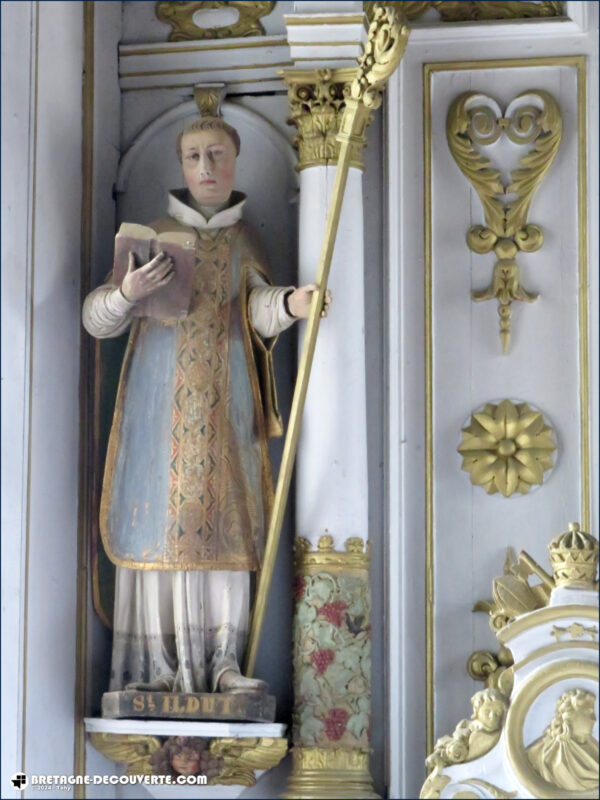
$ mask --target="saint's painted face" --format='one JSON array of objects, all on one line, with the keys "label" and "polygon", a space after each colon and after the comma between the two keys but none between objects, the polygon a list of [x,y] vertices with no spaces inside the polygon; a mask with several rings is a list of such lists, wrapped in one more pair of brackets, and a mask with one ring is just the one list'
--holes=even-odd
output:
[{"label": "saint's painted face", "polygon": [[181,151],[183,175],[187,186],[193,198],[199,205],[216,207],[227,202],[232,192],[235,176],[236,149],[232,139],[224,130],[216,129],[195,130],[184,133],[181,142]]}]

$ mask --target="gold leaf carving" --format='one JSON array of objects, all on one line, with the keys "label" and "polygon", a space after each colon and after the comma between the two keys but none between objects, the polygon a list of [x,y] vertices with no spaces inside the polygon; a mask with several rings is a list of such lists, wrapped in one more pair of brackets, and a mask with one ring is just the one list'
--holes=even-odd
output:
[{"label": "gold leaf carving", "polygon": [[[555,0],[545,0],[539,3],[529,2],[520,2],[516,0],[466,0],[462,1],[444,0],[408,0],[402,3],[405,16],[410,20],[416,20],[433,7],[438,13],[442,22],[457,22],[490,20],[555,17],[562,15],[562,2]],[[364,2],[365,12],[370,15],[373,2]]]},{"label": "gold leaf carving", "polygon": [[[504,574],[493,581],[493,601],[489,603],[485,601],[480,601],[475,604],[473,611],[486,611],[490,617],[490,628],[496,633],[521,614],[546,606],[549,600],[551,588],[555,585],[552,579],[525,551],[521,552],[517,561],[512,548],[508,548],[504,568]],[[543,579],[541,583],[531,586],[528,580],[532,573]]]},{"label": "gold leaf carving", "polygon": [[585,639],[587,636],[593,642],[597,641],[598,634],[598,630],[597,626],[592,626],[586,627],[579,623],[573,623],[567,627],[562,627],[554,625],[551,631],[550,635],[556,638],[557,642],[563,641],[563,639],[569,638],[572,640],[576,640]]},{"label": "gold leaf carving", "polygon": [[[507,398],[498,404],[487,403],[481,411],[472,413],[470,425],[462,429],[462,441],[457,450],[463,456],[462,469],[469,473],[473,485],[482,486],[488,494],[500,493],[507,498],[517,493],[527,494],[532,486],[542,484],[545,472],[553,467],[552,453],[557,449],[552,428],[546,422],[541,412],[533,410],[525,403],[515,404]],[[505,588],[510,592],[510,581]]]},{"label": "gold leaf carving", "polygon": [[492,20],[553,17],[562,15],[562,3],[550,0],[538,3],[530,2],[521,2],[513,0],[473,0],[467,1],[435,0],[431,4],[440,15],[443,22],[460,22],[476,20]]},{"label": "gold leaf carving", "polygon": [[150,761],[152,754],[160,749],[162,745],[158,737],[146,735],[106,733],[90,733],[90,739],[91,745],[106,758],[119,763],[127,764],[127,774],[131,775],[140,774],[152,774],[152,765]]},{"label": "gold leaf carving", "polygon": [[211,755],[223,759],[223,767],[215,782],[221,785],[238,785],[253,786],[256,782],[254,770],[266,770],[278,765],[287,752],[287,739],[281,738],[216,738],[211,741],[210,748]]},{"label": "gold leaf carving", "polygon": [[496,654],[486,650],[479,650],[472,653],[467,662],[466,668],[469,675],[472,679],[485,682],[485,687],[497,689],[503,694],[507,693],[505,689],[507,678],[503,677],[509,668],[513,665],[514,662],[511,651],[506,648],[502,647],[498,653]]},{"label": "gold leaf carving", "polygon": [[[472,292],[472,300],[479,301],[497,298],[503,352],[507,353],[511,331],[511,303],[515,301],[534,302],[538,295],[527,291],[521,284],[519,266],[515,257],[519,251],[534,252],[543,245],[543,233],[539,226],[527,222],[528,213],[535,192],[556,156],[562,138],[562,120],[558,104],[547,91],[531,90],[520,94],[510,103],[504,115],[495,101],[481,93],[467,92],[458,96],[450,106],[447,117],[446,131],[449,148],[458,166],[478,194],[483,207],[485,226],[477,225],[470,227],[466,237],[468,246],[473,252],[484,254],[493,250],[497,258],[491,282],[486,289]],[[475,146],[492,146],[504,132],[512,142],[522,146],[533,146],[521,159],[519,167],[512,172],[510,183],[502,184],[499,170]]]},{"label": "gold leaf carving", "polygon": [[[274,8],[276,2],[236,0],[205,0],[194,2],[171,0],[160,0],[155,7],[155,14],[158,19],[172,27],[169,37],[169,41],[179,41],[229,38],[262,35],[266,32],[259,21],[261,17],[268,15]],[[238,12],[238,19],[234,24],[218,27],[204,28],[194,23],[194,14],[199,11],[210,9],[223,9],[232,8]]]},{"label": "gold leaf carving", "polygon": [[397,67],[406,48],[410,31],[404,20],[402,9],[403,3],[395,3],[388,5],[376,1],[372,10],[367,43],[363,55],[359,58],[357,74],[350,87],[350,97],[355,100],[361,100],[368,109],[377,109],[382,101],[381,93],[385,84]]},{"label": "gold leaf carving", "polygon": [[[348,83],[353,77],[356,71],[347,69],[341,70],[320,69],[311,71],[305,70],[286,70],[282,75],[288,87],[288,101],[292,112],[287,122],[296,126],[297,134],[294,143],[299,152],[297,169],[301,170],[308,167],[320,165],[333,165],[337,163],[340,144],[337,139],[341,121],[345,107]],[[351,166],[362,168],[362,150],[367,140],[364,136],[361,141],[354,144],[351,156]]]},{"label": "gold leaf carving", "polygon": [[459,722],[452,735],[441,737],[436,743],[433,751],[426,760],[426,765],[431,772],[421,791],[421,798],[436,797],[443,768],[472,761],[488,753],[499,741],[508,706],[508,699],[496,689],[484,689],[473,696],[471,700],[473,712],[469,721],[465,719]]}]

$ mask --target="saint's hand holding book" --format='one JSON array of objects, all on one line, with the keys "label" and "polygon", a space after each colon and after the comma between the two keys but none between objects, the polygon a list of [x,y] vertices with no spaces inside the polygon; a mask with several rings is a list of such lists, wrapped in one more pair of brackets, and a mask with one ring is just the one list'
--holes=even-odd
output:
[{"label": "saint's hand holding book", "polygon": [[187,317],[191,301],[196,260],[194,236],[184,231],[170,231],[158,234],[151,227],[133,223],[122,223],[115,239],[115,249],[112,281],[120,287],[126,299],[136,302],[132,315],[165,319],[181,319]]}]

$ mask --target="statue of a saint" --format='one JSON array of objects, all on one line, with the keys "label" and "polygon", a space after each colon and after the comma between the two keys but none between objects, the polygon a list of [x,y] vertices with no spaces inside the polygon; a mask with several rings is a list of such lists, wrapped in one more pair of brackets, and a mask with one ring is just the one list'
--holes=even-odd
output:
[{"label": "statue of a saint", "polygon": [[[156,232],[186,231],[196,239],[196,263],[191,304],[185,319],[166,320],[134,315],[135,305],[173,279],[173,261],[162,252],[142,266],[130,255],[129,268],[119,288],[110,278],[86,298],[82,321],[94,337],[115,337],[130,329],[108,447],[101,504],[101,534],[105,550],[117,568],[110,692],[127,688],[193,693],[211,691],[264,691],[266,683],[240,675],[239,662],[247,636],[251,571],[260,567],[272,489],[266,437],[282,433],[272,368],[272,348],[278,334],[299,318],[307,318],[315,285],[298,288],[270,286],[263,256],[253,232],[241,217],[245,196],[233,190],[236,160],[241,145],[237,132],[220,117],[203,117],[186,124],[177,146],[187,189],[169,192],[167,215],[150,224]],[[323,313],[331,301],[327,293]]]},{"label": "statue of a saint", "polygon": [[599,743],[592,735],[594,724],[596,720],[594,708],[596,699],[593,693],[578,688],[565,692],[559,699],[554,717],[542,736],[531,744],[526,751],[529,760],[536,772],[545,780],[561,789],[584,792],[598,789],[599,751]]}]

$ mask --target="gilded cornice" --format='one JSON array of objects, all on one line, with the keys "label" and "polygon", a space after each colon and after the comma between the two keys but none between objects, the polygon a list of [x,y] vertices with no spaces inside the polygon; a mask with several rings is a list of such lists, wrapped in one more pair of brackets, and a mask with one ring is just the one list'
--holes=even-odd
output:
[{"label": "gilded cornice", "polygon": [[[341,69],[287,70],[282,74],[288,89],[288,96],[291,112],[288,123],[296,126],[297,132],[294,143],[298,150],[298,170],[314,166],[336,165],[339,154],[340,144],[337,138],[349,91],[350,84],[356,75],[356,70],[351,68]],[[362,152],[367,138],[363,136],[359,141],[353,144],[350,165],[359,169],[363,169]]]},{"label": "gilded cornice", "polygon": [[[406,0],[402,5],[403,12],[409,21],[417,20],[430,9],[434,9],[439,14],[441,22],[457,22],[503,20],[514,20],[528,18],[537,18],[558,17],[563,15],[562,2],[555,0],[544,0],[538,3],[515,0],[456,0]],[[365,12],[370,19],[375,2],[363,2]]]}]

